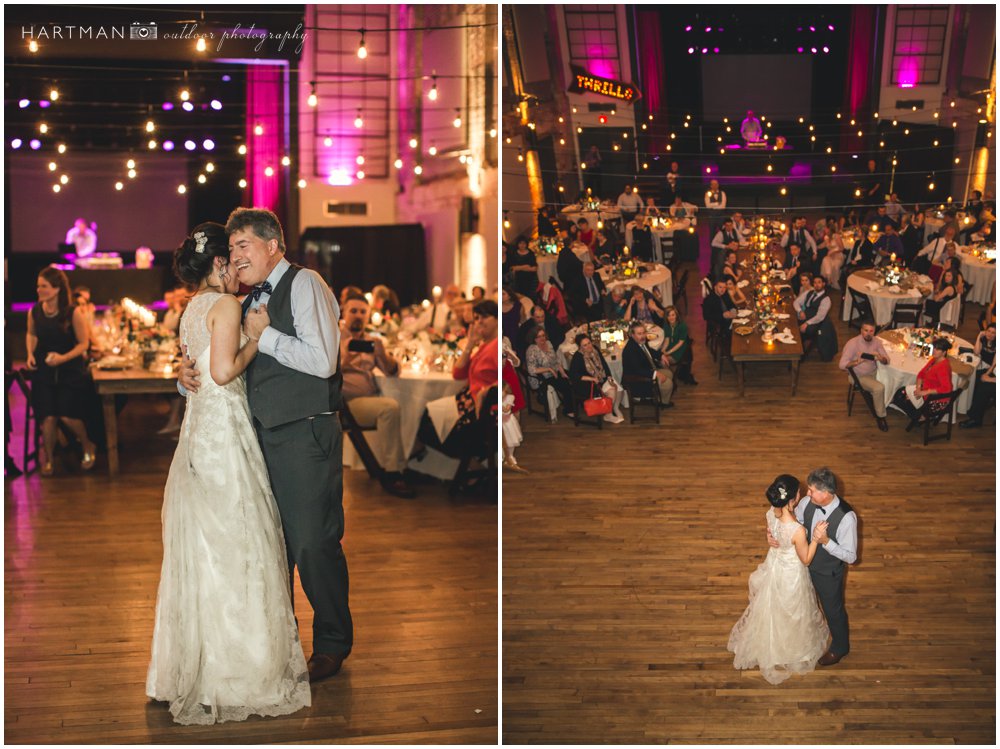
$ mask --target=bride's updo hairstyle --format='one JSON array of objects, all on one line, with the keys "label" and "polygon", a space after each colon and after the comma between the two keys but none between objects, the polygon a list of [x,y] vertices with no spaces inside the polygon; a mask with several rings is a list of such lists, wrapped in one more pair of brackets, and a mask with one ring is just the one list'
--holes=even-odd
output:
[{"label": "bride's updo hairstyle", "polygon": [[783,508],[793,499],[797,496],[800,483],[796,477],[788,474],[783,474],[778,476],[766,490],[766,496],[771,505],[776,508]]},{"label": "bride's updo hairstyle", "polygon": [[224,226],[214,222],[205,222],[195,227],[191,233],[177,249],[174,254],[174,272],[179,280],[196,286],[212,272],[214,257],[222,257],[228,262],[229,256],[228,237]]}]

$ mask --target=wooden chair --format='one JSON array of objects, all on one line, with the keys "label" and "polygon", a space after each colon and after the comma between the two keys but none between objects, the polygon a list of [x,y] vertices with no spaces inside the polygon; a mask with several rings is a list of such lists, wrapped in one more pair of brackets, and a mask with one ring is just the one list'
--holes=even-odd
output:
[{"label": "wooden chair", "polygon": [[[13,371],[13,381],[19,388],[25,400],[25,413],[23,435],[23,451],[22,470],[25,477],[33,471],[39,469],[41,435],[32,406],[30,376],[23,368]],[[33,469],[29,465],[32,460],[35,464]]]},{"label": "wooden chair", "polygon": [[[449,496],[453,497],[462,492],[472,490],[481,485],[485,485],[484,494],[496,500],[498,493],[494,485],[497,475],[496,459],[498,448],[498,388],[494,385],[484,397],[481,408],[481,413],[467,439],[463,439],[462,443],[457,452],[448,454],[461,462],[449,486]],[[469,469],[473,458],[483,463],[480,469]]]},{"label": "wooden chair", "polygon": [[949,393],[932,394],[925,397],[923,406],[919,409],[906,428],[907,433],[923,421],[924,429],[923,445],[927,445],[931,439],[935,439],[941,436],[930,437],[931,428],[939,424],[944,417],[950,416],[947,425],[947,440],[950,442],[953,424],[956,419],[955,406],[961,390],[955,390]]},{"label": "wooden chair", "polygon": [[[583,403],[588,398],[582,398],[574,386],[572,389],[573,396],[574,420],[574,426],[579,426],[581,422],[598,428],[603,430],[604,415],[588,416],[583,407]],[[595,396],[599,397],[603,394],[599,387],[595,386],[594,391]]]},{"label": "wooden chair", "polygon": [[848,367],[847,370],[851,379],[851,382],[848,387],[847,400],[847,408],[848,416],[852,416],[852,411],[855,395],[860,393],[870,413],[877,423],[879,417],[875,410],[873,396],[862,385],[853,367]]},{"label": "wooden chair", "polygon": [[973,288],[973,284],[969,284],[966,280],[963,295],[962,293],[961,298],[958,324],[960,325],[964,323],[966,302]]},{"label": "wooden chair", "polygon": [[890,323],[885,327],[895,329],[902,325],[904,326],[909,325],[917,328],[923,307],[922,301],[916,303],[898,303],[895,305]]},{"label": "wooden chair", "polygon": [[662,406],[662,402],[659,388],[648,379],[634,375],[624,375],[622,384],[628,394],[629,402],[630,424],[634,424],[638,417],[636,413],[638,405],[648,405],[653,407],[655,420],[658,425],[660,424],[660,413]]},{"label": "wooden chair", "polygon": [[673,300],[674,306],[680,307],[681,300],[683,301],[685,314],[687,314],[688,308],[688,301],[686,291],[686,286],[689,275],[689,270],[684,270],[679,279],[675,284],[673,288]]},{"label": "wooden chair", "polygon": [[727,360],[735,373],[736,370],[734,361],[732,357],[731,347],[733,334],[729,331],[728,335],[720,332],[716,339],[716,344],[719,368],[718,371],[718,378],[721,382],[724,364]]},{"label": "wooden chair", "polygon": [[376,426],[363,427],[357,422],[350,409],[348,400],[344,400],[340,412],[340,419],[342,427],[362,461],[370,477],[382,483],[385,477],[385,471],[380,465],[367,440],[364,433],[376,431]]},{"label": "wooden chair", "polygon": [[847,286],[847,291],[850,295],[852,303],[852,307],[848,323],[848,327],[855,327],[855,323],[858,323],[857,327],[860,331],[860,322],[867,318],[874,318],[870,302],[867,296]]},{"label": "wooden chair", "polygon": [[717,361],[717,348],[720,335],[719,325],[711,321],[706,321],[706,339],[705,341],[706,347],[712,357],[713,361]]}]

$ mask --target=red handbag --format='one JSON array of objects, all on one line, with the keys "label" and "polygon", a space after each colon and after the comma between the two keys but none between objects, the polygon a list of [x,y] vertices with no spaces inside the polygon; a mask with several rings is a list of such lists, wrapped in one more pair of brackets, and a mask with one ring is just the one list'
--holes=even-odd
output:
[{"label": "red handbag", "polygon": [[584,412],[589,416],[598,416],[611,413],[613,405],[611,399],[605,396],[598,397],[594,398],[594,385],[592,382],[591,389],[590,398],[583,401]]}]

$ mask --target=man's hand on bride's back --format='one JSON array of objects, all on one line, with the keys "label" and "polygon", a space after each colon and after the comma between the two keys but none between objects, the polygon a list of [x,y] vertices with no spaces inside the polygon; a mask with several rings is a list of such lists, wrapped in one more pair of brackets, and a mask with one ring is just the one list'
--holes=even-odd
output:
[{"label": "man's hand on bride's back", "polygon": [[186,346],[178,375],[178,379],[186,391],[190,393],[197,393],[200,385],[200,371],[196,368],[194,360],[189,357]]},{"label": "man's hand on bride's back", "polygon": [[769,528],[766,528],[766,536],[769,546],[776,548],[779,548],[779,542],[775,539],[771,533]]}]

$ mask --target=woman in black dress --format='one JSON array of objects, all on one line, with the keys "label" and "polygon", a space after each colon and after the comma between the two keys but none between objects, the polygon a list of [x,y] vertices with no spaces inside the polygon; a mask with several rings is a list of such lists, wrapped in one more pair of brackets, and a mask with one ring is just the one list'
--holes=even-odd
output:
[{"label": "woman in black dress", "polygon": [[508,266],[513,273],[514,285],[514,291],[521,295],[533,299],[535,298],[539,282],[537,272],[537,259],[534,253],[528,246],[528,242],[523,236],[517,239],[517,246],[513,253],[509,252],[507,258]]},{"label": "woman in black dress", "polygon": [[37,422],[41,425],[45,456],[41,471],[44,476],[53,475],[52,461],[58,422],[62,422],[74,435],[83,447],[82,469],[89,470],[95,464],[96,446],[88,437],[84,423],[88,403],[94,392],[85,357],[90,343],[90,332],[83,309],[70,305],[70,285],[64,272],[50,265],[40,272],[37,282],[38,303],[33,306],[28,316],[27,347],[27,368],[32,371],[32,404]]}]

